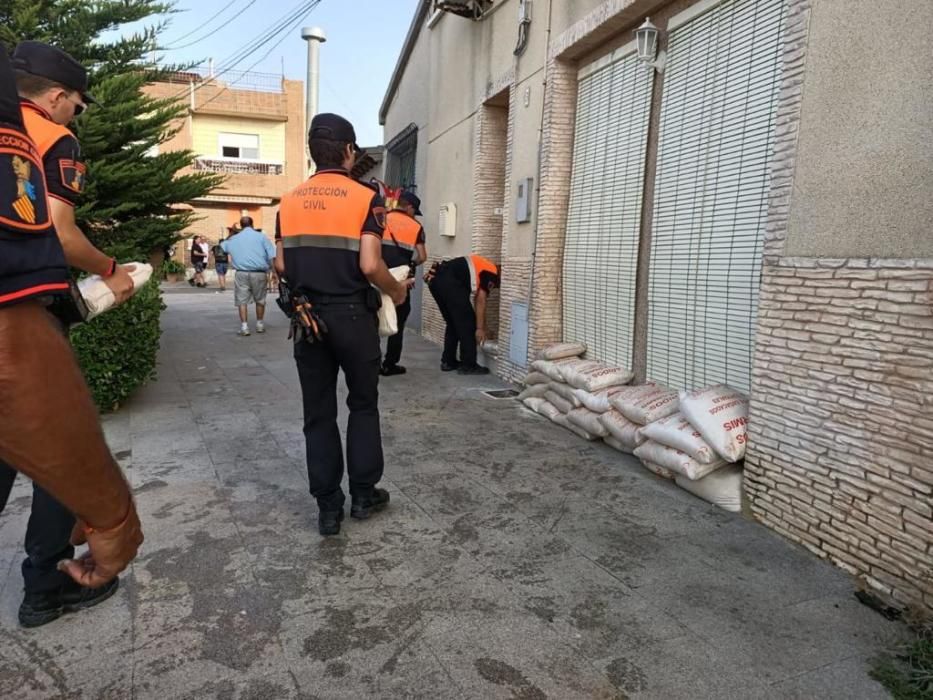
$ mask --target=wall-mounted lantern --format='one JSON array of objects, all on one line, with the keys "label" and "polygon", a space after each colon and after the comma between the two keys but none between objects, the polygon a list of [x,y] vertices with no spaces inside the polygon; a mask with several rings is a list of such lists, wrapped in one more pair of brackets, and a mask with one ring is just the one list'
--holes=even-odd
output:
[{"label": "wall-mounted lantern", "polygon": [[659,72],[663,71],[666,63],[666,51],[657,52],[659,35],[659,31],[656,26],[651,23],[647,17],[645,21],[634,33],[636,38],[637,54],[639,60],[647,66],[651,66]]}]

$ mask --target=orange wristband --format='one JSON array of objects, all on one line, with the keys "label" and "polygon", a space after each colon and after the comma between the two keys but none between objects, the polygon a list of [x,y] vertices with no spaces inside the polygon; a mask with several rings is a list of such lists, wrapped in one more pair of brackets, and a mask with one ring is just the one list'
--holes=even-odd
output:
[{"label": "orange wristband", "polygon": [[93,534],[105,534],[114,532],[124,527],[127,523],[134,509],[134,505],[132,499],[130,502],[129,507],[125,516],[118,524],[108,528],[97,528],[85,523],[84,530],[86,535]]}]

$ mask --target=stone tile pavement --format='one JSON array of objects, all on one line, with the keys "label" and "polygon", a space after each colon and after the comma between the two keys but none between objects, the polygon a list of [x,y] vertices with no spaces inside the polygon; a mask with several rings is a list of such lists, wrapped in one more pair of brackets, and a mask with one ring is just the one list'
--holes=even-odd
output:
[{"label": "stone tile pavement", "polygon": [[158,379],[105,422],[107,435],[135,489],[148,540],[114,599],[31,632],[16,626],[21,583],[18,566],[30,492],[22,479],[0,523],[0,698],[504,698],[879,698],[886,693],[867,676],[868,660],[902,631],[854,601],[849,577],[750,521],[714,509],[603,446],[588,444],[522,409],[515,401],[487,399],[480,390],[501,386],[497,381],[439,373],[437,349],[416,337],[408,338],[405,358],[411,373],[382,382],[383,429],[392,506],[386,514],[361,524],[348,520],[339,538],[323,539],[316,534],[316,510],[307,492],[299,392],[283,316],[271,307],[267,335],[238,338],[231,296],[174,290],[168,295]]}]

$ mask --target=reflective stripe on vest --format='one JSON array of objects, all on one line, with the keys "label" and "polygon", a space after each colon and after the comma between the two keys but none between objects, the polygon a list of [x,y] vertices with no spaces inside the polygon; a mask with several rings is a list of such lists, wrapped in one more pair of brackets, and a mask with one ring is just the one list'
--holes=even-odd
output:
[{"label": "reflective stripe on vest", "polygon": [[496,265],[489,260],[479,255],[465,256],[469,267],[471,284],[471,292],[475,295],[479,288],[480,278],[483,272],[489,272],[498,276],[498,269]]},{"label": "reflective stripe on vest", "polygon": [[341,249],[359,252],[362,229],[368,217],[374,191],[340,173],[324,172],[313,176],[304,183],[282,197],[280,208],[280,230],[283,247],[287,249],[304,247]]},{"label": "reflective stripe on vest", "polygon": [[389,211],[386,217],[386,230],[382,245],[391,246],[397,246],[407,251],[414,251],[418,242],[418,237],[421,230],[421,224],[412,217],[402,211]]}]

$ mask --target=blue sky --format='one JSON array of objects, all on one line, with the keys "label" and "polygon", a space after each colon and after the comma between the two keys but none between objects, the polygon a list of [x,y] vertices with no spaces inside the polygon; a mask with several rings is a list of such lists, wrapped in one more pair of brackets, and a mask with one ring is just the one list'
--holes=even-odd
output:
[{"label": "blue sky", "polygon": [[[321,48],[320,111],[341,113],[355,124],[360,145],[382,144],[382,130],[378,123],[378,112],[418,0],[322,0],[315,8],[294,20],[288,29],[277,34],[265,45],[244,58],[233,70],[246,70],[259,61],[251,70],[280,74],[283,68],[286,78],[305,79],[307,45],[300,37],[301,26],[321,26],[329,39]],[[176,13],[167,17],[170,24],[160,37],[160,45],[174,48],[159,56],[171,62],[185,63],[213,58],[216,66],[232,56],[305,4],[297,0],[176,0]],[[151,18],[145,24],[152,24],[162,18]],[[263,61],[259,58],[271,49],[271,53]],[[279,46],[271,48],[279,39],[284,39]]]}]

